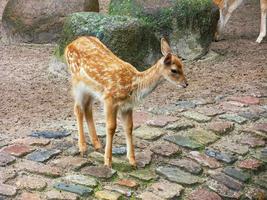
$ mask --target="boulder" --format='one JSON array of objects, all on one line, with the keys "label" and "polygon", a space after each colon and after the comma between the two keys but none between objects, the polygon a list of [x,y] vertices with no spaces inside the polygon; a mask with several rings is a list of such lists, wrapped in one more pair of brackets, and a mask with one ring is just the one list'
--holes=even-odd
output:
[{"label": "boulder", "polygon": [[4,38],[6,42],[47,43],[56,41],[59,37],[61,32],[64,21],[67,15],[75,12],[86,11],[90,11],[99,12],[99,5],[98,0],[31,0],[27,0],[27,2],[24,0],[9,0],[4,10],[2,19],[4,31]]},{"label": "boulder", "polygon": [[89,12],[81,12],[72,14],[66,19],[63,29],[62,35],[59,44],[58,48],[56,51],[56,56],[60,58],[64,54],[64,50],[67,45],[78,37],[86,35],[90,36],[94,36],[98,38],[116,55],[123,60],[130,63],[134,66],[139,70],[144,70],[150,65],[155,63],[156,59],[160,58],[160,41],[150,32],[149,28],[144,25],[140,23],[138,19],[132,18],[125,16],[110,16],[106,14],[97,13]]},{"label": "boulder", "polygon": [[168,38],[171,46],[174,52],[175,53],[185,59],[197,59],[206,53],[215,33],[217,22],[219,18],[219,13],[217,7],[213,5],[211,0],[130,0],[111,0],[109,11],[110,15],[124,15],[138,18],[146,25],[154,31],[158,39],[164,36]]}]

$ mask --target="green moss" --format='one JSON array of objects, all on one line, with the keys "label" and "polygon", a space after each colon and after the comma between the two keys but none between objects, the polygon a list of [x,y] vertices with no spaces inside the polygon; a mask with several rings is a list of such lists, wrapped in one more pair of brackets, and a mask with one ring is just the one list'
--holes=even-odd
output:
[{"label": "green moss", "polygon": [[72,41],[78,37],[86,35],[94,36],[98,38],[110,49],[117,55],[122,59],[132,64],[142,70],[146,66],[152,63],[147,63],[144,61],[153,50],[155,55],[159,54],[159,42],[151,32],[149,28],[141,23],[138,19],[125,16],[110,16],[103,14],[94,13],[86,12],[80,13],[75,13],[71,15],[67,18],[63,27],[63,31],[62,36],[59,42],[59,46],[55,53],[56,57],[61,57],[63,55],[65,47]]},{"label": "green moss", "polygon": [[[200,44],[205,52],[212,40],[218,19],[219,14],[217,9],[212,8],[212,1],[208,0],[166,0],[169,5],[160,6],[161,1],[156,2],[151,0],[134,0],[130,1],[126,0],[111,0],[109,11],[110,15],[125,15],[138,18],[144,25],[154,32],[158,39],[164,36],[170,38],[172,46],[177,46],[181,40],[185,41],[182,46],[186,45],[188,50],[192,53],[201,54],[203,53],[201,51],[198,53],[200,47],[195,44]],[[146,3],[153,6],[153,3],[158,5],[150,9],[145,7]]]}]

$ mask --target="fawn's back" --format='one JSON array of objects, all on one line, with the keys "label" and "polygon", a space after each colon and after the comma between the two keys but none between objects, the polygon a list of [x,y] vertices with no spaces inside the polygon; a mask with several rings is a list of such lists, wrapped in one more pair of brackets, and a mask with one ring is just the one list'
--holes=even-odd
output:
[{"label": "fawn's back", "polygon": [[127,97],[133,88],[133,79],[138,72],[133,66],[126,62],[120,59],[116,56],[105,46],[95,37],[80,37],[68,45],[65,51],[65,56],[67,60],[72,76],[73,84],[74,89],[82,84],[87,87],[96,96],[100,96],[104,98],[107,96],[111,96],[114,98],[123,99]]}]

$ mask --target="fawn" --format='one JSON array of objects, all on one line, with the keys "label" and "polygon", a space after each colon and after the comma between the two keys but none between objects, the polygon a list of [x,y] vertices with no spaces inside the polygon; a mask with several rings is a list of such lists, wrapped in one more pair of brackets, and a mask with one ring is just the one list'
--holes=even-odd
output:
[{"label": "fawn", "polygon": [[85,118],[88,126],[90,138],[96,151],[101,148],[101,144],[97,135],[94,123],[92,111],[92,102],[97,99],[104,103],[104,109],[106,124],[106,142],[104,160],[106,166],[111,167],[112,159],[112,142],[116,127],[116,122],[117,114],[120,112],[126,135],[127,151],[127,157],[131,166],[136,166],[132,134],[133,126],[133,106],[149,94],[161,83],[165,80],[167,80],[181,87],[186,88],[188,84],[183,72],[183,65],[179,58],[173,54],[169,45],[165,39],[161,38],[161,51],[163,55],[152,67],[143,72],[139,72],[130,64],[122,60],[113,54],[101,41],[94,37],[87,37],[83,36],[75,40],[66,47],[65,52],[65,57],[71,72],[72,78],[72,85],[74,100],[75,101],[74,110],[77,119],[79,139],[78,143],[80,152],[83,156],[87,149],[87,145],[85,139],[83,127],[83,119]]},{"label": "fawn", "polygon": [[[232,12],[244,1],[242,0],[213,0],[213,1],[219,8],[220,14],[220,18],[217,27],[217,31],[215,34],[215,40],[219,41],[222,32],[226,24],[231,16]],[[267,0],[260,0],[261,14],[261,18],[260,33],[256,41],[257,43],[261,43],[262,39],[266,36],[266,22],[267,4]]]}]

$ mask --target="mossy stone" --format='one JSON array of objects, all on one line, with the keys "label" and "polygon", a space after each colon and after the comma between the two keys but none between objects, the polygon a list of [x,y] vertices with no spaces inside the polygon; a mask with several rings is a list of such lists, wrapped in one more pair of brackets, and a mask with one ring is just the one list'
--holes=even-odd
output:
[{"label": "mossy stone", "polygon": [[208,0],[111,0],[109,11],[110,15],[124,15],[138,18],[154,32],[159,40],[163,36],[168,38],[174,52],[180,56],[187,59],[194,59],[198,58],[206,53],[211,42],[216,29],[216,25],[219,17],[219,13],[217,8],[213,6],[212,1]]},{"label": "mossy stone", "polygon": [[130,63],[140,70],[143,70],[156,61],[160,56],[159,47],[160,43],[154,35],[150,31],[148,27],[140,22],[138,19],[125,16],[111,16],[104,14],[95,13],[91,12],[82,12],[71,14],[66,20],[63,29],[63,31],[56,54],[57,56],[62,57],[65,48],[69,43],[77,38],[77,37],[86,35],[89,36],[94,36],[98,38],[116,55],[123,60]]}]

